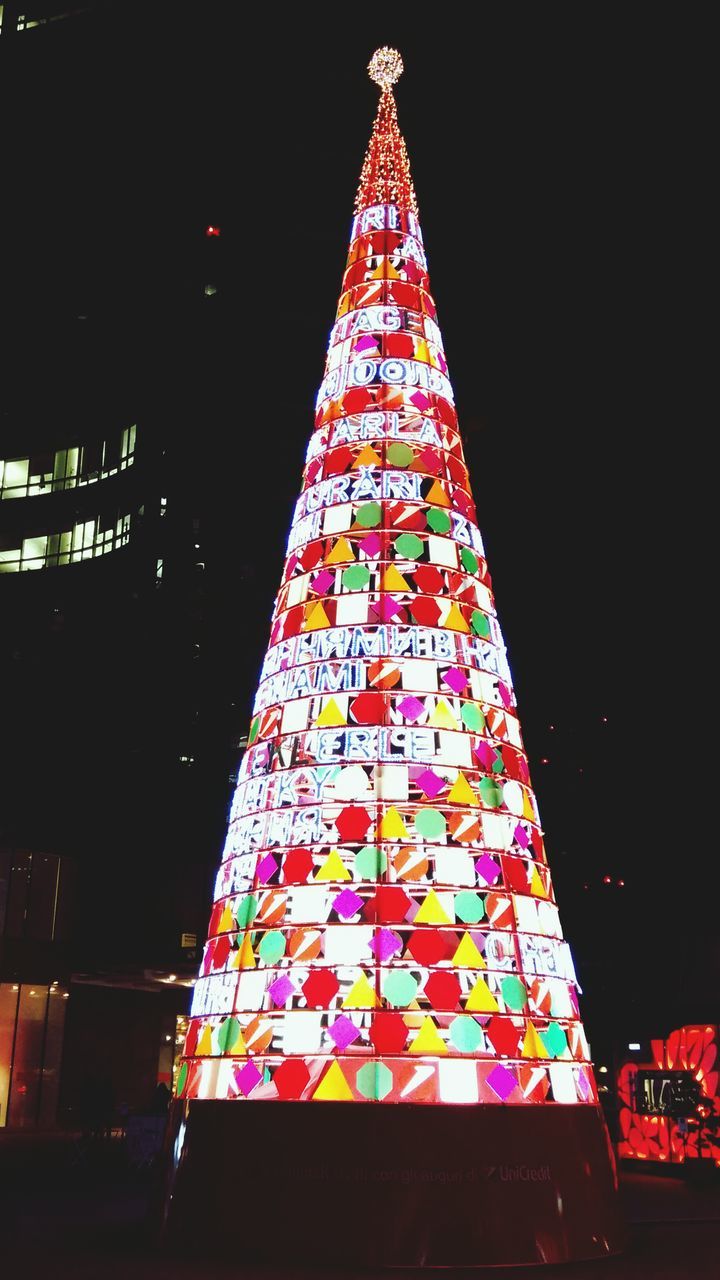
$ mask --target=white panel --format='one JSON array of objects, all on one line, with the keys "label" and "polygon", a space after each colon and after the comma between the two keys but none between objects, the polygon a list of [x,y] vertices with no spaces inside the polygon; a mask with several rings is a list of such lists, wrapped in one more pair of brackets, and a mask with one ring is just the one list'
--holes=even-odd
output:
[{"label": "white panel", "polygon": [[326,921],[329,911],[329,891],[325,885],[292,886],[288,895],[287,918],[294,923],[314,923]]},{"label": "white panel", "polygon": [[267,973],[262,970],[239,970],[235,1007],[235,1011],[256,1011],[262,1009],[267,978]]},{"label": "white panel", "polygon": [[465,768],[472,766],[471,745],[471,739],[469,734],[442,730],[439,734],[439,747],[435,758],[437,762]]},{"label": "white panel", "polygon": [[367,595],[362,593],[356,593],[337,597],[336,626],[367,623],[369,602]]},{"label": "white panel", "polygon": [[574,1103],[578,1101],[576,1090],[572,1063],[553,1063],[548,1067],[555,1101],[563,1103]]},{"label": "white panel", "polygon": [[402,663],[402,689],[417,692],[437,692],[438,688],[437,669],[437,663],[432,661],[403,658]]},{"label": "white panel", "polygon": [[457,549],[455,543],[447,539],[431,535],[428,539],[429,550],[428,552],[430,560],[436,564],[454,568],[457,568]]},{"label": "white panel", "polygon": [[379,800],[404,801],[408,798],[408,766],[381,764],[376,767],[375,776],[375,794]]},{"label": "white panel", "polygon": [[285,1013],[283,1023],[283,1052],[306,1054],[319,1052],[322,1035],[321,1021],[323,1016],[322,1012],[308,1011],[303,1010]]},{"label": "white panel", "polygon": [[337,926],[329,925],[325,931],[325,959],[330,964],[358,964],[371,958],[369,947],[374,931],[373,926]]},{"label": "white panel", "polygon": [[469,1060],[451,1060],[449,1061],[440,1061],[438,1065],[439,1092],[441,1103],[478,1103],[478,1087],[476,1062]]},{"label": "white panel", "polygon": [[461,850],[455,849],[443,849],[437,848],[435,855],[435,882],[461,886],[474,886],[476,882],[476,875],[472,855]]},{"label": "white panel", "polygon": [[310,702],[309,698],[295,700],[285,703],[283,710],[282,723],[282,732],[286,733],[303,730],[307,727]]},{"label": "white panel", "polygon": [[352,523],[352,504],[346,503],[326,509],[324,516],[323,531],[326,534],[336,533],[345,531],[349,529]]}]

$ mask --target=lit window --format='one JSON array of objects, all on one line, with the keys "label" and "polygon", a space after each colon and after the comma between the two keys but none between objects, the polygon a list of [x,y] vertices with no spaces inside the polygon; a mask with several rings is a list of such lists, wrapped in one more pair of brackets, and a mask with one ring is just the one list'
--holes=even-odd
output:
[{"label": "lit window", "polygon": [[[127,544],[130,537],[132,516],[127,513],[105,528],[105,517],[99,516],[91,520],[77,523],[70,529],[50,534],[44,533],[25,537],[20,546],[4,545],[0,541],[0,573],[6,573],[48,568],[93,558],[115,550]],[[6,537],[6,544],[11,540]]]},{"label": "lit window", "polygon": [[96,446],[73,446],[57,450],[52,454],[0,461],[0,499],[22,498],[87,486],[117,474],[118,469],[123,470],[134,464],[136,425],[124,429],[119,441],[106,441]]}]

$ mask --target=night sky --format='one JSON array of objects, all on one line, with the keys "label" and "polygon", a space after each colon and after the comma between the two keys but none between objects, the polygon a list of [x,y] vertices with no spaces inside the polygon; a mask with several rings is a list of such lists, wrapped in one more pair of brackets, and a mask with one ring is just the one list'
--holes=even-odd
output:
[{"label": "night sky", "polygon": [[[233,579],[233,563],[251,560],[257,628],[226,674],[239,708],[251,703],[343,270],[354,195],[378,97],[364,70],[375,47],[390,43],[402,52],[406,70],[396,90],[400,124],[408,145],[436,303],[563,919],[586,989],[586,1005],[605,1026],[617,1015],[618,1034],[661,1033],[679,1020],[717,1019],[718,947],[715,938],[715,831],[707,799],[705,662],[694,602],[713,593],[700,561],[709,539],[696,526],[706,500],[695,496],[710,433],[709,356],[706,91],[697,14],[675,29],[654,9],[449,5],[436,12],[390,6],[391,19],[320,5],[253,15],[233,4],[111,5],[110,18],[82,29],[25,34],[5,79],[3,236],[11,403],[37,392],[36,343],[52,337],[47,376],[62,380],[79,343],[98,396],[131,385],[175,407],[190,467],[196,465],[206,415],[220,421],[216,516],[227,547],[227,647],[249,600]],[[200,337],[173,318],[207,265],[206,223],[220,224],[218,321]],[[80,314],[91,317],[93,337],[78,334]],[[601,884],[604,874],[626,881],[623,889]]]}]

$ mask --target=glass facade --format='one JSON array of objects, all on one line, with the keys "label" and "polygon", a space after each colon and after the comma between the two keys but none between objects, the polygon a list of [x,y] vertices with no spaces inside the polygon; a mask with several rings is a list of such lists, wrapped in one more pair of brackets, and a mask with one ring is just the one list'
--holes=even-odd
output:
[{"label": "glass facade", "polygon": [[117,439],[87,446],[72,446],[32,456],[0,461],[0,499],[17,499],[83,487],[111,477],[133,465],[135,455],[136,425],[124,429]]},{"label": "glass facade", "polygon": [[8,983],[0,983],[0,1127],[50,1127],[56,1117],[64,1023],[68,990],[58,982],[46,985]]},{"label": "glass facade", "polygon": [[90,520],[78,522],[68,529],[54,533],[43,533],[23,538],[19,546],[13,544],[16,540],[11,537],[0,540],[0,573],[6,573],[55,567],[98,557],[123,547],[129,542],[132,518],[130,513],[114,517],[98,516]]},{"label": "glass facade", "polygon": [[[27,981],[20,979],[0,981],[0,1127],[51,1127],[56,1119],[65,1014],[68,990],[60,980]],[[13,849],[0,849],[0,962],[3,943],[17,960],[19,947],[24,947],[36,973],[44,945],[61,941],[66,931],[66,883],[69,864],[56,855]],[[26,973],[28,966],[24,957],[19,964]]]}]

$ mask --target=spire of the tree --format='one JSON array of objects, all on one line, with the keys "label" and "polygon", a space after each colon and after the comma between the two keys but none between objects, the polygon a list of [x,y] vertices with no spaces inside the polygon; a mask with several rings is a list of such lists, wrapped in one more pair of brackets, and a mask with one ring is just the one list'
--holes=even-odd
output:
[{"label": "spire of the tree", "polygon": [[392,86],[402,73],[403,67],[402,59],[397,51],[385,47],[376,51],[368,67],[369,74],[382,90],[371,138],[363,165],[355,206],[356,213],[371,205],[392,204],[404,210],[410,210],[417,215],[418,211],[406,146],[398,127],[396,106]]}]

